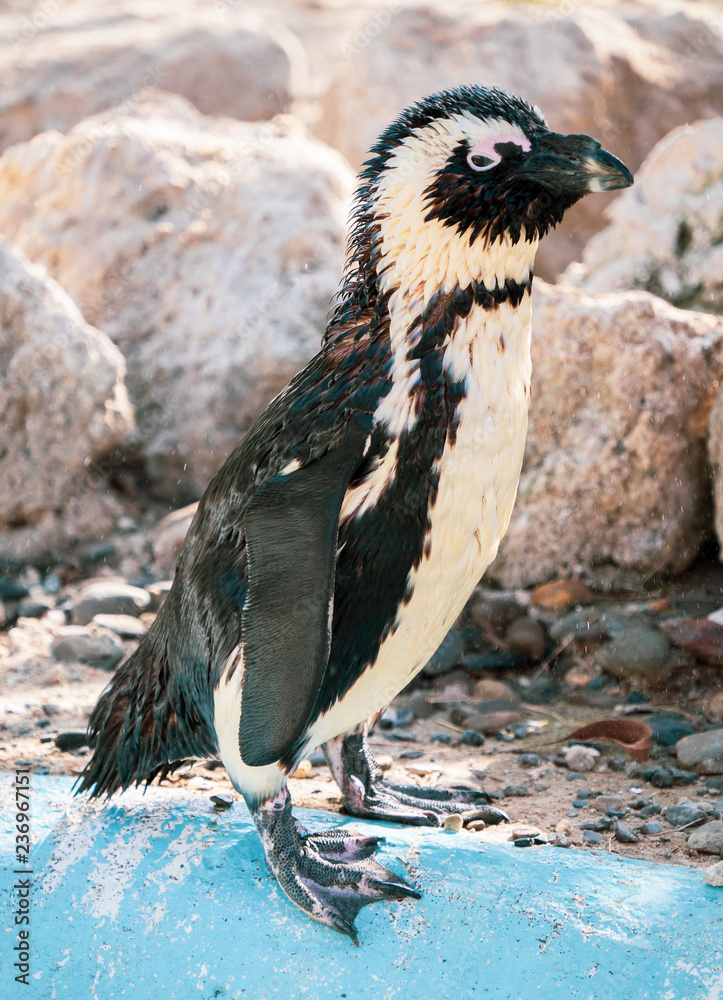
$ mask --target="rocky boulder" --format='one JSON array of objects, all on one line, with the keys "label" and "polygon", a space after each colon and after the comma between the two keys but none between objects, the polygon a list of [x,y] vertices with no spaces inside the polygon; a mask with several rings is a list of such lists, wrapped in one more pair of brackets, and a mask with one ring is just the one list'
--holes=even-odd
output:
[{"label": "rocky boulder", "polygon": [[39,267],[31,264],[22,253],[0,240],[0,496],[0,558],[25,558],[108,530],[118,510],[105,493],[105,484],[93,481],[87,466],[122,444],[133,427],[133,417],[123,379],[125,368],[122,356],[104,333],[88,325],[66,293]]},{"label": "rocky boulder", "polygon": [[[467,4],[456,8],[436,3],[409,5],[394,1],[383,8],[356,8],[346,18],[346,30],[327,44],[333,67],[317,134],[342,151],[356,168],[375,137],[404,106],[436,90],[471,82],[500,86],[518,93],[539,106],[554,130],[592,134],[635,169],[660,137],[684,122],[723,113],[723,20],[710,4],[661,9],[573,4]],[[587,239],[602,226],[602,210],[613,196],[586,198],[568,213],[560,229],[542,243],[537,272],[550,278],[578,256]],[[313,42],[302,33],[302,41],[311,49]]]},{"label": "rocky boulder", "polygon": [[570,281],[592,293],[615,289],[644,288],[681,307],[723,312],[723,118],[715,118],[676,128],[655,147],[637,173],[635,186],[624,192],[610,209],[610,225],[592,239],[584,251],[582,264],[571,265],[566,275]]},{"label": "rocky boulder", "polygon": [[140,95],[134,103],[84,121],[65,135],[50,131],[9,149],[0,161],[0,231],[46,267],[78,304],[87,320],[105,329],[127,358],[129,391],[137,410],[137,440],[156,491],[174,500],[196,498],[260,410],[318,350],[330,302],[341,275],[347,211],[354,177],[341,156],[307,134],[292,118],[259,125],[204,117],[182,98],[153,92]]},{"label": "rocky boulder", "polygon": [[211,4],[185,0],[170,5],[154,0],[141,2],[79,3],[68,6],[60,0],[47,0],[27,13],[0,16],[0,80],[0,149],[50,128],[66,131],[86,117],[120,103],[127,104],[140,89],[152,86],[185,96],[205,114],[225,114],[245,120],[263,120],[290,109],[294,94],[306,75],[304,54],[297,40],[272,16],[255,14],[237,2]]},{"label": "rocky boulder", "polygon": [[646,292],[630,292],[591,297],[573,288],[536,281],[533,296],[533,383],[529,435],[517,502],[509,530],[488,575],[508,586],[530,585],[579,566],[589,569],[607,564],[644,576],[663,570],[680,571],[690,564],[710,530],[709,472],[706,460],[706,422],[714,387],[723,374],[723,321],[712,315],[679,310]]}]

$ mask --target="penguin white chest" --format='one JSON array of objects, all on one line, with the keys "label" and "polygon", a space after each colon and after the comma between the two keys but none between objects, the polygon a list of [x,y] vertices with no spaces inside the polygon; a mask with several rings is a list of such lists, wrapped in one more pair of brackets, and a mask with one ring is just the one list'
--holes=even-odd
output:
[{"label": "penguin white chest", "polygon": [[465,396],[458,405],[456,435],[448,438],[438,464],[438,488],[430,514],[431,525],[425,541],[425,556],[408,577],[411,599],[399,608],[393,630],[381,644],[376,659],[346,694],[316,722],[310,742],[321,742],[349,729],[387,705],[430,658],[461,611],[479,579],[493,559],[510,520],[519,481],[526,436],[531,371],[529,295],[516,308],[504,303],[492,313],[475,309],[458,329],[444,352],[444,365],[452,381],[465,383]]}]

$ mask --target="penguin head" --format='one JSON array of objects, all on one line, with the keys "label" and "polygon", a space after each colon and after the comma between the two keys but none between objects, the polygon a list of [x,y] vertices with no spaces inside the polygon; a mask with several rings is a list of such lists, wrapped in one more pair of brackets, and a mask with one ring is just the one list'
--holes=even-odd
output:
[{"label": "penguin head", "polygon": [[627,187],[634,181],[627,167],[592,138],[582,135],[562,135],[549,130],[539,111],[520,98],[497,89],[469,86],[434,94],[408,108],[379,136],[362,171],[356,199],[356,237],[363,243],[375,225],[381,236],[381,257],[401,251],[405,240],[432,254],[458,243],[487,246],[502,239],[508,246],[524,242],[533,244],[561,219],[565,211],[584,194]]}]

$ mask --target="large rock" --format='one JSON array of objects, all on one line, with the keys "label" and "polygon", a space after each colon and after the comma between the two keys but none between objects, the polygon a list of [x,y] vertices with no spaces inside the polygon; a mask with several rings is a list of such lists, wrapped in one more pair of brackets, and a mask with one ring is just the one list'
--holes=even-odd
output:
[{"label": "large rock", "polygon": [[611,224],[592,239],[584,251],[582,264],[571,265],[565,277],[592,293],[615,289],[644,288],[681,307],[723,312],[723,118],[715,118],[676,128],[655,147],[637,173],[635,186],[622,194],[610,210]]},{"label": "large rock", "polygon": [[516,506],[509,530],[488,573],[508,586],[533,584],[578,566],[589,568],[608,563],[644,576],[667,569],[677,573],[691,563],[710,530],[709,474],[706,462],[706,419],[713,387],[723,375],[723,322],[712,315],[679,310],[646,292],[630,292],[591,297],[578,290],[536,281],[533,296],[533,389],[528,442]]},{"label": "large rock", "polygon": [[121,348],[128,362],[128,388],[137,409],[138,438],[151,480],[159,492],[172,499],[196,498],[256,415],[318,349],[329,306],[341,275],[346,216],[354,177],[345,161],[288,117],[261,125],[204,117],[182,98],[151,92],[129,105],[84,121],[66,136],[51,131],[7,150],[0,162],[0,230],[46,267],[76,301],[88,320],[102,327]]},{"label": "large rock", "polygon": [[708,423],[708,454],[712,477],[714,509],[715,532],[719,542],[719,556],[723,562],[723,388],[719,388],[712,406]]},{"label": "large rock", "polygon": [[[435,90],[470,82],[496,85],[519,93],[540,107],[556,131],[591,133],[635,169],[656,142],[672,128],[687,121],[723,113],[723,21],[711,5],[687,5],[682,9],[602,8],[578,4],[469,4],[454,6],[433,3],[410,6],[397,1],[376,9],[359,7],[347,17],[346,31],[326,46],[337,61],[324,101],[324,115],[318,126],[319,135],[342,151],[356,167],[374,138],[404,106]],[[559,231],[542,243],[537,272],[549,277],[560,272],[569,261],[577,258],[588,237],[602,226],[602,210],[612,196],[587,198],[568,213]],[[305,45],[313,52],[313,42],[298,28]]]},{"label": "large rock", "polygon": [[122,444],[132,428],[133,418],[123,380],[125,366],[120,352],[102,332],[88,325],[66,293],[39,267],[33,265],[19,252],[0,240],[0,557],[24,558],[80,538],[102,533],[109,528],[118,509],[105,495],[105,484],[93,482],[87,466]]},{"label": "large rock", "polygon": [[290,109],[295,89],[304,82],[305,62],[300,44],[272,17],[255,15],[236,2],[212,4],[186,0],[171,4],[150,0],[66,5],[62,0],[47,0],[26,14],[7,14],[0,18],[0,82],[0,149],[47,129],[67,130],[88,116],[129,100],[142,88],[152,86],[185,96],[205,114],[225,114],[245,120],[263,120]]}]

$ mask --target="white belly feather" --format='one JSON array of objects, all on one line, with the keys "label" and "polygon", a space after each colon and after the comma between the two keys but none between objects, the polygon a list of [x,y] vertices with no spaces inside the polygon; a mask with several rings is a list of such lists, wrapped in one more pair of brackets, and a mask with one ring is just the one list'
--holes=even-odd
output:
[{"label": "white belly feather", "polygon": [[[495,556],[509,522],[517,490],[525,444],[531,372],[530,347],[530,307],[528,295],[516,309],[505,303],[492,313],[476,308],[456,331],[444,354],[444,364],[454,380],[466,380],[466,395],[460,404],[458,429],[454,446],[448,441],[439,462],[439,487],[431,514],[430,553],[410,575],[413,590],[411,600],[399,611],[397,626],[380,647],[376,660],[342,698],[317,720],[310,731],[306,746],[311,748],[349,730],[384,707],[428,661],[463,608],[477,582]],[[264,796],[274,794],[285,782],[285,773],[275,764],[260,768],[247,766],[239,755],[238,736],[243,670],[242,649],[233,652],[215,691],[215,720],[220,753],[232,781],[239,790]],[[348,498],[346,510],[361,512],[378,498],[390,471],[391,458]],[[396,447],[387,454],[396,457]]]},{"label": "white belly feather", "polygon": [[460,419],[454,446],[447,443],[439,463],[439,488],[431,516],[431,552],[409,576],[414,589],[410,602],[400,610],[396,630],[382,643],[376,660],[342,698],[314,723],[308,746],[317,745],[349,729],[386,706],[431,657],[464,606],[477,582],[493,559],[508,526],[516,494],[525,446],[531,371],[530,348],[530,304],[527,296],[517,309],[505,304],[492,313],[474,310],[445,351],[445,365],[455,379],[466,379],[467,396],[460,405]]}]

